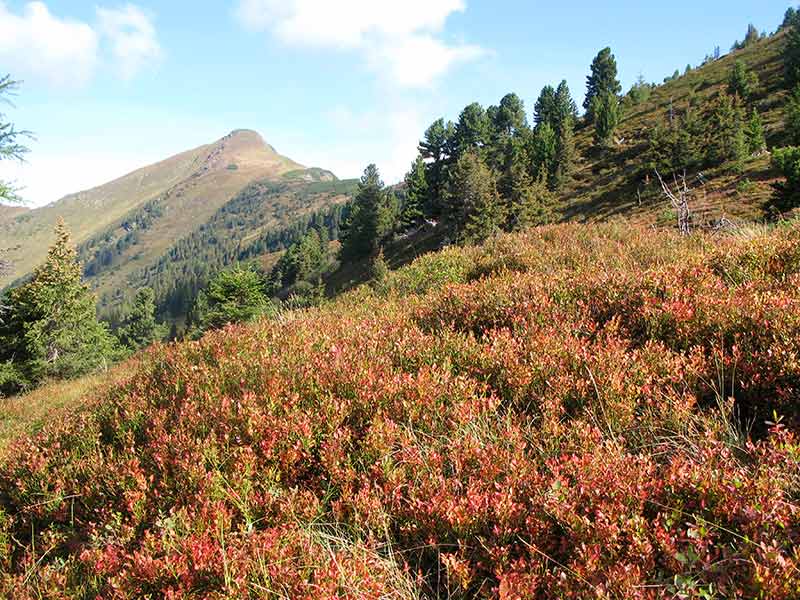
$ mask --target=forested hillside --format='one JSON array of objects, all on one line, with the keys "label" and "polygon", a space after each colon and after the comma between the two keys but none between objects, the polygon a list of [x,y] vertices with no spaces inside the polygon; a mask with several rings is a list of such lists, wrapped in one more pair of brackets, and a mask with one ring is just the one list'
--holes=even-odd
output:
[{"label": "forested hillside", "polygon": [[[762,149],[781,147],[795,142],[786,127],[785,107],[789,94],[785,79],[784,54],[787,42],[786,30],[764,37],[757,34],[723,57],[707,56],[702,65],[685,67],[661,85],[650,84],[641,79],[622,99],[620,105],[621,117],[609,148],[595,148],[592,127],[579,128],[576,134],[576,142],[581,158],[577,165],[574,182],[565,189],[561,212],[566,219],[597,220],[616,215],[647,223],[670,224],[662,192],[652,170],[658,166],[665,173],[686,168],[695,192],[693,207],[697,224],[701,225],[722,217],[759,220],[770,217],[774,206],[772,184],[777,178],[767,152],[748,152],[737,164],[704,156],[703,149],[713,146],[714,139],[722,132],[714,126],[714,111],[721,96],[737,93],[730,85],[738,64],[742,67],[746,96],[737,108],[744,130],[754,111],[761,121],[766,144]],[[686,148],[676,152],[673,140],[671,148],[669,136],[683,137]]]},{"label": "forested hillside", "polygon": [[[308,169],[280,155],[254,131],[238,130],[215,142],[139,170],[109,184],[70,196],[44,208],[21,211],[17,208],[4,208],[0,216],[0,244],[12,266],[11,272],[0,276],[0,283],[20,282],[45,257],[57,218],[63,217],[80,247],[79,252],[87,280],[98,295],[101,314],[113,320],[127,308],[137,289],[165,270],[165,260],[185,238],[190,238],[189,244],[195,244],[203,231],[215,230],[214,235],[204,237],[204,247],[193,247],[198,263],[204,261],[210,270],[223,266],[238,250],[245,251],[251,236],[258,237],[272,230],[280,231],[311,213],[346,200],[349,185],[338,183],[334,174],[317,168]],[[175,288],[186,288],[196,294],[198,276],[202,286],[205,277],[182,264],[169,267],[178,278],[160,287],[158,301],[165,311]],[[220,215],[242,203],[242,195],[250,194],[246,218],[233,229],[233,222],[222,223]],[[188,278],[180,279],[185,270]]]}]

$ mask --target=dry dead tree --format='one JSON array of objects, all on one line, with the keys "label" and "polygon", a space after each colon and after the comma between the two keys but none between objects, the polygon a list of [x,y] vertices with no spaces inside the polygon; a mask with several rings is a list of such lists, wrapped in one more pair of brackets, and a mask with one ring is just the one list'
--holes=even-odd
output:
[{"label": "dry dead tree", "polygon": [[670,201],[677,214],[678,229],[682,235],[689,235],[691,227],[690,225],[691,215],[688,202],[688,198],[691,193],[686,181],[686,172],[684,171],[679,181],[678,177],[673,173],[674,187],[674,191],[670,186],[666,184],[656,168],[655,173],[661,185],[663,193]]}]

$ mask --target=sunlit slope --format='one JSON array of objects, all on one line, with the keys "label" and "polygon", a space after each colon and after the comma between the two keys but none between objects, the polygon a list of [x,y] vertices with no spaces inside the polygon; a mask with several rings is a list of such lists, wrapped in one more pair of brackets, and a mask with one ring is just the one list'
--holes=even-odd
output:
[{"label": "sunlit slope", "polygon": [[[779,32],[691,71],[656,88],[646,102],[626,109],[611,149],[602,151],[594,147],[592,126],[578,130],[576,140],[581,156],[575,180],[563,194],[562,215],[570,220],[597,221],[623,215],[634,222],[668,224],[671,216],[654,175],[645,165],[649,136],[655,126],[664,122],[671,104],[677,112],[683,111],[692,95],[696,113],[727,87],[729,76],[735,62],[741,60],[759,77],[759,84],[751,104],[762,116],[770,149],[788,144],[784,130],[783,109],[785,102],[782,53],[786,34]],[[777,178],[770,170],[770,157],[765,155],[748,159],[741,174],[732,172],[730,166],[687,173],[694,191],[691,206],[697,224],[720,218],[763,219],[773,191],[771,185]],[[623,70],[625,56],[616,56]]]},{"label": "sunlit slope", "polygon": [[283,174],[304,167],[277,153],[254,131],[238,130],[213,143],[180,154],[153,165],[143,168],[105,185],[68,196],[49,206],[23,213],[10,220],[0,217],[0,246],[16,248],[8,257],[14,262],[14,271],[0,283],[7,283],[29,272],[45,256],[57,217],[62,216],[74,234],[74,238],[79,244],[116,223],[122,225],[126,218],[151,205],[158,205],[161,215],[149,230],[142,232],[145,242],[142,246],[143,259],[157,256],[178,237],[185,235],[207,219],[217,209],[249,183],[259,179],[279,177]]},{"label": "sunlit slope", "polygon": [[438,251],[322,307],[211,333],[200,341],[157,347],[116,385],[95,391],[62,417],[7,445],[0,459],[0,537],[0,592],[16,597],[394,598],[408,599],[761,598],[792,600],[800,595],[799,433],[800,429],[800,232],[798,225],[692,237],[626,224],[552,226],[490,240],[484,246]]}]

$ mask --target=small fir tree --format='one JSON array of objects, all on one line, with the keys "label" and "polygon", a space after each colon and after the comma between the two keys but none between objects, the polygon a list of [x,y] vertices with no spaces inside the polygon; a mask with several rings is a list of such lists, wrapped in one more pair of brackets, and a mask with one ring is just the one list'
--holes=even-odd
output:
[{"label": "small fir tree", "polygon": [[124,317],[118,332],[118,337],[121,343],[132,352],[148,346],[164,338],[167,333],[167,326],[157,323],[156,316],[155,294],[152,289],[147,287],[139,290],[136,295],[130,312]]},{"label": "small fir tree", "polygon": [[259,273],[252,268],[238,265],[231,269],[218,273],[209,283],[206,289],[201,291],[196,302],[193,316],[193,337],[198,337],[208,330],[221,328],[229,324],[251,321],[273,312],[274,308],[264,293],[265,282]]},{"label": "small fir tree", "polygon": [[750,101],[758,85],[758,78],[756,74],[750,71],[745,63],[741,60],[737,60],[731,70],[728,81],[728,93],[731,95],[737,95],[746,102]]},{"label": "small fir tree", "polygon": [[548,186],[548,174],[542,169],[536,179],[532,178],[527,170],[520,168],[514,170],[510,199],[510,205],[507,229],[513,231],[523,230],[529,227],[548,223],[550,214],[550,208],[553,198]]},{"label": "small fir tree", "polygon": [[767,149],[764,129],[762,120],[757,110],[754,107],[749,118],[745,130],[745,136],[748,153],[751,155],[759,154]]},{"label": "small fir tree", "polygon": [[63,219],[59,219],[55,229],[56,240],[49,250],[46,261],[35,270],[30,282],[9,292],[10,314],[4,328],[4,358],[13,359],[25,380],[34,384],[50,378],[58,379],[76,377],[105,366],[118,355],[114,340],[106,325],[99,322],[96,316],[95,299],[82,279],[82,269],[68,229]]}]

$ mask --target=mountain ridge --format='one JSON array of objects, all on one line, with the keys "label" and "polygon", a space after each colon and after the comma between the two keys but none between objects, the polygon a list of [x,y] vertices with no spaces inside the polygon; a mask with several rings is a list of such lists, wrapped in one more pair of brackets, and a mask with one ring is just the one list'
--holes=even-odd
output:
[{"label": "mountain ridge", "polygon": [[[130,223],[143,213],[150,213],[148,233],[138,229],[143,238],[139,250],[145,254],[139,258],[155,260],[166,244],[191,233],[241,190],[256,181],[279,180],[286,174],[309,172],[305,166],[279,153],[252,129],[235,129],[216,141],[179,153],[138,169],[99,186],[69,194],[55,202],[40,208],[22,210],[15,207],[0,210],[0,246],[13,249],[7,253],[14,270],[0,280],[0,287],[7,285],[31,271],[45,256],[56,220],[62,216],[72,231],[75,242],[80,245],[102,233],[117,229],[130,233]],[[336,179],[329,171],[314,168],[317,178]],[[159,216],[157,225],[152,217],[157,212]],[[307,180],[312,181],[316,178],[312,175]]]}]

